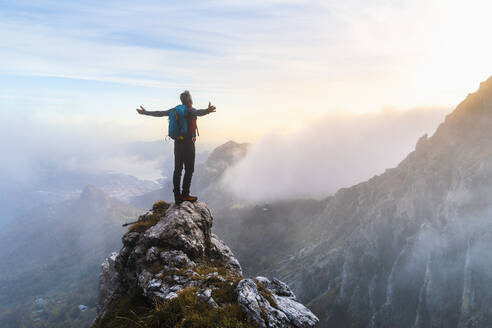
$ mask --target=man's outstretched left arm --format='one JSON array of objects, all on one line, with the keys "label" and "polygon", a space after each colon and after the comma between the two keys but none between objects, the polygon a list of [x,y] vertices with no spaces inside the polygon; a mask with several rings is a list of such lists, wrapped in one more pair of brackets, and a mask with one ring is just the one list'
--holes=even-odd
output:
[{"label": "man's outstretched left arm", "polygon": [[216,107],[214,106],[209,102],[208,108],[206,109],[194,109],[193,107],[193,115],[196,116],[203,116],[213,112],[216,112]]}]

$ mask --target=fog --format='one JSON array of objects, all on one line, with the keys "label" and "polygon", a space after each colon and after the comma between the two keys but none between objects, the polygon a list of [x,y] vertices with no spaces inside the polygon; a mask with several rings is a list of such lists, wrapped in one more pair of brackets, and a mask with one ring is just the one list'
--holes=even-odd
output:
[{"label": "fog", "polygon": [[135,147],[130,147],[133,140],[129,137],[132,133],[128,126],[124,126],[115,122],[51,122],[20,115],[13,116],[0,113],[0,136],[1,140],[0,149],[3,159],[0,163],[0,176],[4,182],[26,184],[35,182],[40,172],[47,168],[88,172],[107,171],[130,174],[141,178],[152,179],[160,177],[162,160],[165,156],[163,151],[151,156],[145,153],[138,152]]},{"label": "fog", "polygon": [[[425,133],[432,133],[449,110],[444,108],[419,108],[405,111],[387,110],[377,113],[360,115],[337,113],[328,114],[314,123],[291,135],[269,134],[253,144],[247,157],[237,165],[225,172],[221,182],[228,190],[245,202],[270,201],[293,197],[306,197],[323,198],[337,190],[365,180],[397,164],[413,149],[417,139]],[[0,149],[3,159],[0,163],[0,193],[11,197],[25,197],[25,188],[32,188],[45,171],[60,172],[93,172],[108,171],[132,175],[142,179],[154,179],[168,175],[172,170],[172,141],[138,142],[137,127],[116,122],[88,121],[44,121],[36,117],[2,112],[0,116]],[[199,144],[199,151],[209,150],[209,145]],[[7,210],[9,206],[4,204],[0,216]],[[21,203],[16,207],[21,208],[28,205]],[[18,190],[17,194],[12,194],[11,190]]]},{"label": "fog", "polygon": [[[73,197],[91,180],[98,180],[103,175],[109,179],[108,173],[121,173],[151,180],[162,177],[162,172],[172,160],[172,153],[165,150],[166,145],[172,148],[172,142],[166,143],[162,140],[156,142],[134,143],[135,137],[131,127],[116,122],[78,121],[47,121],[31,115],[1,111],[0,116],[0,153],[2,157],[0,164],[0,226],[34,207]],[[155,149],[151,157],[148,148]]]},{"label": "fog", "polygon": [[296,197],[305,197],[324,198],[342,187],[348,187],[384,172],[386,168],[394,167],[413,149],[419,137],[426,133],[432,134],[448,112],[450,108],[415,108],[403,111],[391,109],[369,114],[348,114],[338,113],[328,114],[302,130],[292,135],[283,135],[272,133],[253,145],[245,159],[225,173],[222,184],[239,198],[248,202],[268,201]]},{"label": "fog", "polygon": [[[415,326],[424,327],[431,326],[429,318],[419,315],[425,311],[432,313],[431,320],[440,322],[447,326],[467,326],[457,322],[466,322],[473,313],[480,313],[477,320],[476,326],[489,326],[482,323],[490,321],[491,315],[488,305],[492,296],[491,288],[482,288],[492,283],[492,275],[489,268],[492,264],[489,254],[492,248],[490,216],[492,212],[489,208],[473,215],[460,217],[450,220],[445,224],[434,222],[423,224],[417,235],[407,245],[408,250],[401,250],[399,261],[401,266],[397,269],[392,271],[387,297],[401,300],[401,304],[411,299],[411,293],[407,293],[409,287],[415,291],[414,295],[424,299],[416,309],[410,307],[411,311],[418,311]],[[407,294],[407,299],[400,298],[402,293]]]}]

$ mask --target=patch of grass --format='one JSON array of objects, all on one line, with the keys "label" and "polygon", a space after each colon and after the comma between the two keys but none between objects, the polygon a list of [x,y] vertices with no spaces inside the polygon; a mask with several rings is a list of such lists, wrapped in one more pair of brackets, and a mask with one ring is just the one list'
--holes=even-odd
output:
[{"label": "patch of grass", "polygon": [[[221,302],[229,302],[230,297],[226,296],[225,293],[231,293],[229,292],[231,281],[235,287],[240,280],[242,278],[235,273],[236,272],[229,271],[222,265],[215,266],[204,263],[198,263],[196,267],[192,270],[200,275],[192,275],[188,273],[181,273],[187,275],[189,279],[199,281],[200,285],[204,287],[212,288],[218,288],[222,294],[224,301],[218,301]],[[209,274],[217,272],[219,276],[211,276],[207,277]],[[224,291],[221,290],[225,287]]]},{"label": "patch of grass", "polygon": [[254,327],[248,323],[246,317],[237,304],[229,304],[216,308],[212,308],[207,304],[196,297],[197,289],[193,287],[183,290],[177,297],[166,303],[157,303],[155,307],[155,311],[152,315],[152,323],[159,324],[151,327],[202,328],[222,327],[224,328],[243,327]]},{"label": "patch of grass", "polygon": [[214,299],[218,304],[222,304],[233,303],[237,301],[237,294],[236,290],[238,282],[238,281],[231,282],[227,281],[216,285],[214,289],[212,289],[212,296]]},{"label": "patch of grass", "polygon": [[224,264],[220,261],[216,260],[209,260],[205,261],[195,260],[197,266],[193,270],[202,276],[206,276],[208,274],[216,272],[221,276],[227,278],[234,280],[239,276],[234,271],[228,270]]},{"label": "patch of grass", "polygon": [[117,301],[110,305],[107,314],[102,318],[96,321],[92,327],[93,328],[130,328],[139,327],[139,325],[134,322],[136,318],[146,315],[152,306],[148,299],[141,295],[133,294],[121,297]]},{"label": "patch of grass", "polygon": [[161,200],[162,201],[158,201],[153,204],[152,210],[154,213],[155,214],[164,215],[169,207],[171,205],[166,202]]},{"label": "patch of grass", "polygon": [[144,220],[140,221],[133,224],[129,227],[129,231],[134,232],[144,232],[156,224],[159,220],[159,218],[151,217]]},{"label": "patch of grass", "polygon": [[164,201],[159,201],[154,203],[152,208],[153,214],[148,216],[145,220],[139,221],[128,227],[129,231],[134,232],[144,232],[157,223],[165,214],[170,205]]},{"label": "patch of grass", "polygon": [[[241,278],[233,272],[226,271],[228,270],[222,266],[210,266],[206,262],[197,264],[190,272],[189,268],[179,269],[171,269],[166,271],[162,271],[163,267],[159,264],[156,264],[150,267],[150,271],[154,274],[161,273],[156,277],[167,283],[174,284],[173,277],[176,275],[186,277],[190,280],[199,282],[200,285],[206,287],[223,288],[229,289],[231,281],[235,287]],[[218,273],[220,277],[215,276],[207,277],[207,275],[214,272]],[[193,272],[199,273],[197,275],[191,274]]]},{"label": "patch of grass", "polygon": [[194,286],[181,291],[177,297],[167,302],[156,301],[152,306],[147,303],[138,296],[124,297],[114,306],[113,311],[97,322],[92,328],[128,328],[132,327],[145,328],[213,328],[217,327],[228,328],[252,328],[255,326],[249,322],[237,303],[226,304],[217,308],[213,308],[196,297],[197,290]]},{"label": "patch of grass", "polygon": [[163,268],[163,265],[159,263],[154,263],[148,268],[149,272],[150,272],[155,275],[159,273]]},{"label": "patch of grass", "polygon": [[216,272],[220,275],[222,276],[226,276],[227,275],[227,271],[225,267],[223,266],[211,266],[205,263],[199,263],[193,270],[199,274],[203,276]]}]

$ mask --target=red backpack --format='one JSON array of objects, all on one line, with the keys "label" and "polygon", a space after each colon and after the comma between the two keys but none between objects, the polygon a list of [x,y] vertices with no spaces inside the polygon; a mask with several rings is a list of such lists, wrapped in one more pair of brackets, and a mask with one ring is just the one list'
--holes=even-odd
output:
[{"label": "red backpack", "polygon": [[196,139],[197,136],[199,136],[199,131],[197,125],[197,120],[196,116],[188,115],[187,121],[188,125],[188,134],[194,139]]}]

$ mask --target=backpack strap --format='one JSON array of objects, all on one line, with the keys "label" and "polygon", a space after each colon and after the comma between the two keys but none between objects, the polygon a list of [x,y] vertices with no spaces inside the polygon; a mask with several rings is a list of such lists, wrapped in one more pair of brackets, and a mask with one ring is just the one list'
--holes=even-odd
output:
[{"label": "backpack strap", "polygon": [[177,122],[178,124],[179,134],[180,134],[177,139],[180,140],[184,139],[183,138],[182,133],[182,127],[181,122],[179,118],[179,115],[177,113],[176,107],[174,110],[174,114]]}]

